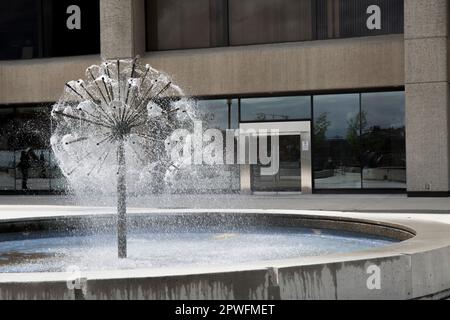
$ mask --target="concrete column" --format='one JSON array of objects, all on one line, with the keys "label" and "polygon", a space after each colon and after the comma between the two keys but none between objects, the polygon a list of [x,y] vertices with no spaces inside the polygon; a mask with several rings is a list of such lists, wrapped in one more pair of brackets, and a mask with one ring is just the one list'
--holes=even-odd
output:
[{"label": "concrete column", "polygon": [[449,113],[449,70],[448,66],[449,50],[449,5],[447,0],[405,0],[405,79],[406,101],[406,123],[407,171],[408,191],[409,195],[419,195],[423,193],[438,195],[448,195],[450,188]]},{"label": "concrete column", "polygon": [[142,56],[145,52],[145,0],[100,0],[101,39],[101,54],[103,58],[111,59],[122,58],[130,58],[138,55]]}]

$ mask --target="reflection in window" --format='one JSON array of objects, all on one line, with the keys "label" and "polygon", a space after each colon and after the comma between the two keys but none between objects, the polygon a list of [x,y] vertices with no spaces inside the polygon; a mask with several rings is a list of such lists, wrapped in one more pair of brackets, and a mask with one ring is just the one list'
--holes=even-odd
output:
[{"label": "reflection in window", "polygon": [[359,94],[342,94],[340,95],[323,95],[314,97],[314,131],[313,135],[314,155],[314,181],[316,189],[344,189],[361,188],[361,173],[359,157],[360,155],[360,127]]},{"label": "reflection in window", "polygon": [[0,108],[0,190],[15,190],[15,165],[14,142],[15,131],[13,122],[14,118],[14,110],[9,108]]},{"label": "reflection in window", "polygon": [[[406,188],[405,123],[405,100],[404,91],[355,94],[320,95],[313,97],[314,106],[313,125],[313,164],[315,189],[388,189]],[[50,133],[50,109],[46,107],[0,107],[0,190],[66,190],[66,181],[61,172],[49,147]],[[268,121],[305,120],[311,117],[311,96],[241,99],[241,121]],[[202,120],[204,129],[218,129],[224,132],[227,128],[238,129],[238,99],[221,99],[219,100],[199,100],[197,107],[199,116]],[[197,184],[203,187],[205,191],[219,191],[240,190],[239,166],[228,165],[224,166],[220,165],[202,171],[206,180]],[[281,159],[286,156],[286,162],[292,162],[290,158],[292,147],[286,142],[286,152],[281,154]],[[192,186],[188,177],[184,182],[180,179],[180,188],[188,191]],[[292,168],[286,166],[289,178]],[[235,157],[237,151],[235,142]]]},{"label": "reflection in window", "polygon": [[16,170],[16,190],[50,190],[50,153],[49,149],[50,133],[50,126],[49,109],[45,107],[41,108],[26,108],[16,108],[14,143],[15,148]]},{"label": "reflection in window", "polygon": [[362,94],[362,141],[363,151],[362,155],[363,177],[363,187],[384,189],[389,188],[406,188],[406,161],[405,138],[405,101],[404,92],[386,92],[384,93],[370,93]]},{"label": "reflection in window", "polygon": [[147,0],[147,48],[150,50],[163,50],[214,47],[227,45],[227,1],[219,0]]},{"label": "reflection in window", "polygon": [[[301,192],[301,146],[300,135],[281,135],[278,137],[279,151],[279,167],[276,173],[272,175],[266,175],[260,174],[263,168],[268,168],[272,165],[262,165],[260,159],[258,159],[258,164],[254,165],[251,165],[251,190],[254,191],[283,192],[288,191],[297,192]],[[271,150],[272,136],[267,136],[267,155],[272,157]],[[258,149],[257,153],[259,158],[259,149],[260,147],[258,143]]]},{"label": "reflection in window", "polygon": [[311,96],[299,96],[297,97],[285,97],[265,98],[245,99],[241,99],[241,121],[245,122],[272,121],[280,121],[299,120],[310,119],[311,115]]},{"label": "reflection in window", "polygon": [[199,117],[203,123],[204,130],[205,129],[211,128],[214,129],[224,130],[228,129],[228,105],[227,100],[223,99],[224,100],[198,100],[196,108]]}]

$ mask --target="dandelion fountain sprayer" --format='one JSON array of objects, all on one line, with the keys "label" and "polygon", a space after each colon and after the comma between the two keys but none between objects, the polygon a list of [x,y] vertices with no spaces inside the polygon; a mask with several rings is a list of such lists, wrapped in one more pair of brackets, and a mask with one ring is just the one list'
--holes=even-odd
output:
[{"label": "dandelion fountain sprayer", "polygon": [[133,192],[138,192],[148,187],[149,180],[155,185],[164,177],[164,172],[171,168],[177,168],[177,164],[170,161],[168,154],[174,143],[169,138],[174,129],[190,125],[194,116],[191,100],[185,98],[181,89],[173,83],[168,76],[152,68],[148,65],[143,66],[138,58],[127,60],[106,61],[101,64],[89,67],[86,72],[87,80],[72,81],[67,84],[63,95],[53,108],[52,115],[56,125],[51,143],[60,167],[72,186],[82,189],[89,188],[108,192],[112,177],[116,175],[118,254],[119,258],[127,258],[127,190],[130,185]]}]

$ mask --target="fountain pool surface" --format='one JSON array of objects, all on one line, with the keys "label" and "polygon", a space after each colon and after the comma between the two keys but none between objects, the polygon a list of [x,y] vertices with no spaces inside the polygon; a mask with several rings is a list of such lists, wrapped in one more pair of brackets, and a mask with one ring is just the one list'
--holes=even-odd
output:
[{"label": "fountain pool surface", "polygon": [[[317,300],[380,299],[440,299],[449,297],[450,224],[416,219],[411,215],[388,215],[290,210],[234,209],[166,209],[134,208],[128,214],[129,259],[117,259],[116,253],[117,215],[111,214],[109,208],[96,209],[92,208],[68,209],[63,216],[61,209],[54,207],[13,218],[6,213],[0,220],[0,299],[90,299],[223,300],[312,299]],[[381,269],[381,290],[367,290],[368,268],[374,265]]]},{"label": "fountain pool surface", "polygon": [[84,271],[114,270],[121,269],[222,266],[313,256],[360,251],[385,246],[397,242],[387,238],[363,235],[357,233],[295,227],[291,228],[272,226],[239,227],[221,228],[204,226],[195,230],[132,230],[128,236],[128,246],[129,258],[121,260],[117,259],[116,248],[116,235],[112,232],[97,234],[78,235],[61,232],[45,232],[41,231],[0,235],[0,273],[62,272],[74,266]]}]

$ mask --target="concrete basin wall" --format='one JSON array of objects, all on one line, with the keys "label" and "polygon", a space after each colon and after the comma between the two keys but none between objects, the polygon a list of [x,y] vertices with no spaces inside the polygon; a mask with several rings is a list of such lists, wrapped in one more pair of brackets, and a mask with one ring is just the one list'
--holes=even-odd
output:
[{"label": "concrete basin wall", "polygon": [[[287,212],[248,210],[242,210],[241,215],[253,220],[257,215],[264,224],[287,225],[328,228],[342,229],[374,234],[394,236],[403,241],[389,246],[361,252],[256,263],[229,267],[215,267],[154,270],[156,269],[88,272],[81,275],[77,287],[68,286],[69,275],[64,273],[18,274],[0,274],[0,299],[145,299],[172,300],[187,299],[191,300],[204,299],[209,300],[224,299],[231,300],[280,299],[337,300],[360,299],[397,299],[442,298],[450,296],[450,225],[432,222],[406,220],[388,220],[376,221],[356,219],[341,216],[337,213],[331,216],[304,214],[300,211]],[[205,216],[204,221],[225,213],[205,211],[196,214]],[[373,272],[380,274],[379,288],[373,288]],[[5,232],[5,223],[11,226],[15,223],[27,226],[25,221],[9,221],[3,223],[3,232]],[[45,225],[44,221],[49,221],[47,216],[38,225]]]}]

